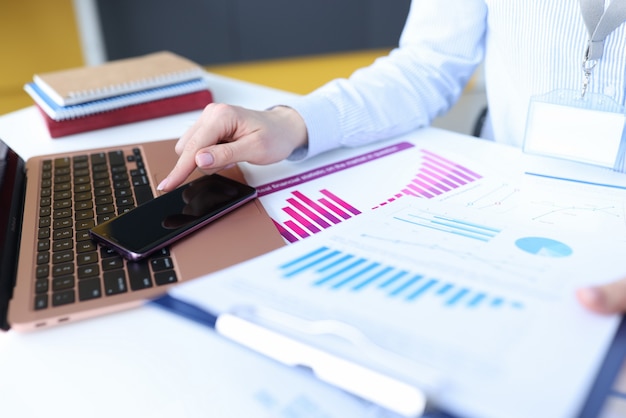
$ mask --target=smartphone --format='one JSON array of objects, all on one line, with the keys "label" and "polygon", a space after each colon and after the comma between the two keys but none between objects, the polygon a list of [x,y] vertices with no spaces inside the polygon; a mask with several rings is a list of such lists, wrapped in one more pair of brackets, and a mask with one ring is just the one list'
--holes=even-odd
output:
[{"label": "smartphone", "polygon": [[139,260],[187,235],[253,199],[257,196],[256,188],[217,174],[212,174],[201,177],[165,194],[159,196],[129,211],[96,226],[89,231],[92,239],[116,251],[129,260]]}]

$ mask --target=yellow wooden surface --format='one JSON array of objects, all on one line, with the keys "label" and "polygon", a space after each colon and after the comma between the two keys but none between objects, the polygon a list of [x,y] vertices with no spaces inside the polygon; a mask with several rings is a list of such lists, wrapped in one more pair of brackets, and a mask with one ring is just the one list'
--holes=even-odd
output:
[{"label": "yellow wooden surface", "polygon": [[0,115],[32,104],[32,100],[23,90],[23,85],[31,80],[34,73],[56,70],[83,65],[78,32],[73,10],[72,0],[0,0]]},{"label": "yellow wooden surface", "polygon": [[[81,66],[83,62],[77,26],[71,0],[26,0],[20,1],[0,0],[0,57],[2,57],[0,69],[0,115],[31,105],[33,100],[23,91],[23,85],[32,80],[32,76],[36,73]],[[302,94],[308,93],[333,78],[349,76],[356,69],[370,64],[376,58],[387,53],[387,49],[371,50],[296,57],[207,66],[207,70],[219,74]]]},{"label": "yellow wooden surface", "polygon": [[[32,80],[32,74],[83,65],[79,37],[71,0],[27,0],[19,2],[0,0],[0,50],[3,64],[0,68],[0,115],[32,104],[32,100],[23,90],[23,85]],[[387,49],[369,50],[296,57],[206,66],[208,71],[227,76],[301,94],[308,93],[333,78],[349,76],[354,70],[372,63],[374,59],[387,53]]]},{"label": "yellow wooden surface", "polygon": [[376,58],[388,53],[389,49],[375,49],[369,50],[295,57],[239,63],[206,66],[207,71],[296,93],[305,94],[320,86],[326,82],[339,77],[347,77],[358,68],[370,65]]}]

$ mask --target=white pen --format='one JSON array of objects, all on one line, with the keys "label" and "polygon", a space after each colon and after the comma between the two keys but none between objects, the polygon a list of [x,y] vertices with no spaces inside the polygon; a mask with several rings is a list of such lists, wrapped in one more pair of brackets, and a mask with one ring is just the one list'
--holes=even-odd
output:
[{"label": "white pen", "polygon": [[418,417],[424,414],[427,408],[427,397],[423,391],[411,385],[358,364],[293,339],[233,314],[223,313],[218,315],[215,325],[216,331],[227,338],[284,364],[295,367],[304,366],[312,370],[317,378],[332,385],[396,413],[408,417]]}]

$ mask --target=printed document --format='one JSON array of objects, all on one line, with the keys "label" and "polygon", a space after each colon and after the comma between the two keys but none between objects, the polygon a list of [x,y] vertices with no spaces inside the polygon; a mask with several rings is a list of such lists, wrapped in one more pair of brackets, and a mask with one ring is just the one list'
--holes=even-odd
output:
[{"label": "printed document", "polygon": [[[543,211],[554,222],[537,222],[535,211],[547,202],[541,199],[504,211],[482,210],[455,203],[419,198],[401,199],[362,214],[308,238],[258,258],[175,288],[170,295],[217,313],[233,312],[304,342],[385,373],[423,389],[435,406],[463,417],[572,417],[580,410],[620,319],[595,315],[584,310],[573,297],[576,287],[624,277],[626,270],[623,260],[626,244],[617,234],[591,240],[580,228],[557,227],[577,213],[576,204],[565,210]],[[603,220],[609,207],[595,226],[607,227]],[[589,217],[582,207],[578,214]]]}]

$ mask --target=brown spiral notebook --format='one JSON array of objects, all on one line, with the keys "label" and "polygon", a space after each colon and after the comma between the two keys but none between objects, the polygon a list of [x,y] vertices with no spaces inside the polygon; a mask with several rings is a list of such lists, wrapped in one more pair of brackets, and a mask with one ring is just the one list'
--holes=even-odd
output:
[{"label": "brown spiral notebook", "polygon": [[60,106],[65,106],[87,102],[182,82],[200,78],[204,75],[204,71],[200,65],[188,59],[168,51],[163,51],[136,57],[112,61],[101,65],[81,67],[45,73],[35,74],[33,78],[38,87]]}]

